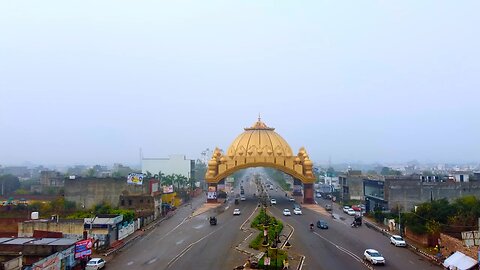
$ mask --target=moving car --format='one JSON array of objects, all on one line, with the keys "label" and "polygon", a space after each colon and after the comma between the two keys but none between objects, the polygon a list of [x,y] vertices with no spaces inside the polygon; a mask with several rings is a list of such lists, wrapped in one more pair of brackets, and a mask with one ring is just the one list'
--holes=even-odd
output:
[{"label": "moving car", "polygon": [[289,197],[289,201],[291,202],[295,202],[295,198],[291,197]]},{"label": "moving car", "polygon": [[217,225],[217,218],[215,217],[210,217],[209,219],[210,225]]},{"label": "moving car", "polygon": [[283,211],[283,215],[286,216],[291,216],[291,213],[289,209],[284,209]]},{"label": "moving car", "polygon": [[234,209],[233,214],[234,215],[240,215],[241,211],[240,213],[240,209]]},{"label": "moving car", "polygon": [[330,204],[326,204],[325,206],[325,210],[328,211],[332,211],[332,205]]},{"label": "moving car", "polygon": [[353,216],[357,213],[352,209],[351,208],[347,210],[347,214],[351,216]]},{"label": "moving car", "polygon": [[302,210],[299,208],[295,208],[293,212],[294,212],[295,215],[302,215]]},{"label": "moving car", "polygon": [[366,249],[364,253],[364,259],[375,265],[378,264],[385,264],[385,259],[377,250],[373,249]]},{"label": "moving car", "polygon": [[93,259],[89,260],[87,264],[85,269],[88,270],[96,270],[105,268],[106,261],[101,258],[91,258]]},{"label": "moving car", "polygon": [[346,213],[347,213],[350,208],[350,206],[344,206],[343,208],[343,212]]},{"label": "moving car", "polygon": [[246,199],[246,197],[242,195],[240,198],[241,201],[245,201]]},{"label": "moving car", "polygon": [[320,193],[316,193],[316,198],[321,198],[322,197]]},{"label": "moving car", "polygon": [[328,225],[327,225],[326,221],[322,220],[318,220],[320,221],[317,221],[317,227],[321,229],[328,229]]},{"label": "moving car", "polygon": [[272,198],[270,202],[272,206],[273,205],[276,205],[276,199]]},{"label": "moving car", "polygon": [[406,246],[406,242],[405,241],[401,236],[397,235],[392,235],[390,238],[390,243],[398,247],[404,247]]}]

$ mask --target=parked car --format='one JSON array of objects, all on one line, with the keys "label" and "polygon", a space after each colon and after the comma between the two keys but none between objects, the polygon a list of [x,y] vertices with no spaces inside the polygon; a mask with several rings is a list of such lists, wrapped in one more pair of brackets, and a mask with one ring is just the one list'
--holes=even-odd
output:
[{"label": "parked car", "polygon": [[347,214],[351,216],[353,216],[357,213],[352,209],[351,208],[347,210]]},{"label": "parked car", "polygon": [[375,265],[378,264],[385,264],[385,259],[382,255],[381,253],[374,249],[366,249],[364,253],[364,259]]},{"label": "parked car", "polygon": [[289,209],[284,209],[283,211],[283,215],[286,216],[291,216],[291,213]]},{"label": "parked car", "polygon": [[343,208],[343,212],[346,213],[348,213],[348,210],[351,209],[350,206],[344,206]]},{"label": "parked car", "polygon": [[355,211],[357,212],[361,212],[362,211],[361,207],[357,206],[358,205],[353,205],[351,208]]},{"label": "parked car", "polygon": [[319,220],[318,222],[317,220],[317,227],[321,229],[328,229],[328,227],[327,222],[323,220]]},{"label": "parked car", "polygon": [[295,215],[302,215],[302,210],[299,208],[295,208],[293,212],[294,212]]},{"label": "parked car", "polygon": [[233,214],[234,215],[240,215],[241,214],[240,209],[234,209]]},{"label": "parked car", "polygon": [[89,260],[87,264],[85,269],[88,270],[96,270],[105,268],[106,261],[101,258],[91,258],[93,259]]},{"label": "parked car", "polygon": [[390,238],[390,243],[398,247],[404,247],[406,246],[406,242],[405,241],[401,236],[397,235],[392,235]]},{"label": "parked car", "polygon": [[271,205],[276,205],[276,199],[272,198],[270,202]]},{"label": "parked car", "polygon": [[332,211],[332,205],[330,204],[326,204],[325,206],[325,210],[328,211]]}]

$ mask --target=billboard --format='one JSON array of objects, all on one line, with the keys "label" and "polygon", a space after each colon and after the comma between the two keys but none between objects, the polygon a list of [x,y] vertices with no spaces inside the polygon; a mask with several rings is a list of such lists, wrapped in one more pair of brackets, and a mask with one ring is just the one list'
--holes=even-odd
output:
[{"label": "billboard", "polygon": [[174,192],[173,185],[168,185],[170,186],[163,186],[163,194],[173,193]]},{"label": "billboard", "polygon": [[143,184],[143,174],[139,173],[129,173],[127,177],[127,182],[128,184],[141,185]]},{"label": "billboard", "polygon": [[216,191],[216,187],[214,186],[209,186],[208,188],[207,199],[216,199],[217,197]]},{"label": "billboard", "polygon": [[92,254],[92,248],[93,244],[91,239],[85,239],[87,240],[82,240],[75,243],[75,259],[82,258],[89,256]]}]

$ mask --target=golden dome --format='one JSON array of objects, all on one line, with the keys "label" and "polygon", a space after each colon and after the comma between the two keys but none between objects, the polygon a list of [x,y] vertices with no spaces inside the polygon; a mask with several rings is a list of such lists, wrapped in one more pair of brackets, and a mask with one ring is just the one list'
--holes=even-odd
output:
[{"label": "golden dome", "polygon": [[264,157],[273,156],[281,156],[288,157],[292,156],[292,150],[286,141],[278,134],[273,130],[275,129],[269,127],[259,119],[252,127],[243,129],[246,130],[236,138],[227,150],[227,156],[266,156]]}]

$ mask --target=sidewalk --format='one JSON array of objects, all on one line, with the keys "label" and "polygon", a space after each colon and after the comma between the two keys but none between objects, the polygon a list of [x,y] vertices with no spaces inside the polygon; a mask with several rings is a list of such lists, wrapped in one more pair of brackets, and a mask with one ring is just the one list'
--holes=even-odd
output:
[{"label": "sidewalk", "polygon": [[94,252],[97,256],[104,258],[104,259],[110,256],[114,255],[119,252],[124,248],[133,243],[137,239],[143,236],[146,232],[150,231],[161,224],[164,221],[176,214],[179,209],[184,208],[190,206],[192,209],[192,213],[196,212],[198,207],[202,208],[204,204],[204,196],[200,195],[200,196],[194,198],[187,203],[182,204],[179,208],[174,211],[169,212],[166,216],[160,218],[148,224],[144,227],[135,231],[130,235],[123,239],[115,242],[106,252],[102,253]]},{"label": "sidewalk", "polygon": [[[431,262],[440,266],[442,265],[442,261],[440,260],[436,257],[423,251],[421,248],[418,247],[421,246],[409,238],[405,238],[409,240],[407,243],[407,248],[421,256],[431,261]],[[388,227],[382,224],[379,224],[369,218],[365,218],[364,220],[364,224],[369,228],[381,233],[387,237],[391,237],[395,233],[391,233],[388,229]]]}]

